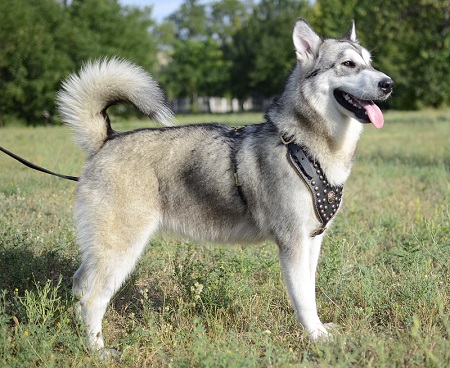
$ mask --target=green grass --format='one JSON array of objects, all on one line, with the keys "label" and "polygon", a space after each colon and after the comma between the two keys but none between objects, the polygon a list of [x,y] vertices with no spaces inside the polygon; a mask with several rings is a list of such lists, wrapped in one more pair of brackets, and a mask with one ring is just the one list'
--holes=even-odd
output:
[{"label": "green grass", "polygon": [[[71,280],[79,261],[78,247],[75,243],[72,218],[75,184],[30,170],[4,155],[0,155],[0,366],[11,367],[109,366],[236,367],[442,367],[450,365],[450,226],[449,215],[450,193],[450,111],[425,111],[414,113],[388,113],[382,131],[367,126],[361,140],[354,169],[347,184],[343,207],[325,241],[319,267],[317,293],[319,312],[325,322],[333,321],[340,326],[330,342],[310,343],[297,323],[286,295],[278,263],[276,246],[270,242],[249,246],[218,246],[200,245],[168,238],[152,240],[136,271],[116,296],[106,314],[104,329],[106,343],[122,352],[121,363],[103,363],[89,353],[83,331],[73,318]],[[72,144],[69,130],[63,127],[47,128],[9,128],[0,129],[0,145],[52,170],[78,176],[84,155]],[[182,123],[216,120],[238,125],[261,121],[262,116],[254,115],[192,116],[179,118]],[[114,128],[124,130],[149,125],[144,121],[113,122]]]}]

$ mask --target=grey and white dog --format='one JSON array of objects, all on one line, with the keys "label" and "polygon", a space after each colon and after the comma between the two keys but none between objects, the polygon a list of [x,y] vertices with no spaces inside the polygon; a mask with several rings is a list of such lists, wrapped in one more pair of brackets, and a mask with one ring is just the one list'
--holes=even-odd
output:
[{"label": "grey and white dog", "polygon": [[321,224],[314,209],[311,192],[287,158],[286,139],[300,145],[314,162],[318,162],[329,183],[335,186],[343,185],[349,175],[363,123],[371,122],[377,129],[383,126],[383,114],[371,100],[385,100],[392,93],[393,81],[386,75],[372,67],[370,53],[357,42],[353,21],[344,39],[322,39],[303,18],[295,23],[293,38],[297,61],[280,96],[267,111],[265,122],[236,131],[219,124],[208,124],[142,129],[120,133],[112,130],[106,110],[110,105],[125,100],[167,126],[173,117],[157,84],[143,69],[124,60],[112,59],[90,63],[66,80],[58,96],[58,104],[63,120],[75,132],[75,140],[88,155],[78,186],[75,215],[77,236],[82,256],[82,262],[74,277],[73,292],[80,297],[81,310],[92,350],[103,349],[102,320],[109,301],[133,269],[151,236],[157,232],[167,232],[200,241],[227,243],[272,239],[278,246],[281,266],[289,295],[297,317],[311,339],[327,338],[328,332],[317,313],[315,294],[315,275],[323,234],[313,233]]}]

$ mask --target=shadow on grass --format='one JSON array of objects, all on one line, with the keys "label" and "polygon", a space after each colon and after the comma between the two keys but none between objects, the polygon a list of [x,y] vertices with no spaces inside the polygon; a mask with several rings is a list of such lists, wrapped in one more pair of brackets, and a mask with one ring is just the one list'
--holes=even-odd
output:
[{"label": "shadow on grass", "polygon": [[36,255],[25,246],[20,247],[8,248],[0,247],[0,290],[5,290],[9,293],[17,292],[21,294],[26,290],[36,289],[36,285],[43,285],[50,279],[53,286],[57,286],[60,276],[62,280],[60,286],[62,291],[70,291],[72,282],[72,278],[77,266],[77,262],[75,258],[69,258],[62,256],[55,251],[49,251],[40,255]]}]

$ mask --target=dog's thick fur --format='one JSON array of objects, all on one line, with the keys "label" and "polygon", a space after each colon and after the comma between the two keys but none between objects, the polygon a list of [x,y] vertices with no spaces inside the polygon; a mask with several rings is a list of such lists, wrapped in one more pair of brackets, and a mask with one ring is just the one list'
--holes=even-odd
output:
[{"label": "dog's thick fur", "polygon": [[[317,314],[315,295],[315,275],[323,234],[312,238],[311,233],[319,226],[309,191],[287,160],[287,150],[279,135],[292,138],[319,162],[331,185],[342,185],[348,178],[363,122],[372,122],[378,129],[383,124],[381,111],[369,100],[384,100],[391,94],[393,81],[388,77],[370,66],[370,53],[357,43],[353,23],[344,39],[321,39],[304,20],[298,19],[293,35],[297,61],[281,95],[268,110],[265,123],[247,127],[238,134],[219,124],[207,124],[146,129],[120,133],[112,130],[105,110],[117,101],[128,101],[140,110],[164,123],[170,121],[172,114],[154,80],[142,69],[126,61],[115,59],[105,60],[87,64],[80,72],[67,80],[58,96],[58,104],[64,121],[75,133],[75,140],[88,155],[78,186],[75,213],[77,235],[82,255],[82,262],[74,277],[73,292],[80,297],[82,315],[93,350],[104,348],[101,325],[108,302],[133,269],[146,244],[155,232],[171,232],[200,241],[237,242],[271,239],[278,245],[281,265],[288,292],[299,321],[313,340],[329,335]],[[237,171],[240,189],[235,184],[234,172]]]}]

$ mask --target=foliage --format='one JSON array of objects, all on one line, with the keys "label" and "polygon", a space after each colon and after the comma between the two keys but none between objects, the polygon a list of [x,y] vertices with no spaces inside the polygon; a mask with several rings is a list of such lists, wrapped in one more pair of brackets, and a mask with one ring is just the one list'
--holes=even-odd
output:
[{"label": "foliage", "polygon": [[73,34],[77,48],[72,51],[71,58],[78,65],[86,60],[115,55],[130,59],[152,72],[156,58],[156,47],[154,38],[149,36],[149,31],[155,24],[151,17],[151,8],[140,9],[133,7],[122,7],[117,0],[73,0],[67,10],[71,17],[74,29]]},{"label": "foliage", "polygon": [[[88,350],[83,329],[73,317],[72,277],[80,261],[73,230],[73,203],[76,191],[76,184],[27,169],[7,156],[0,156],[1,177],[0,188],[0,367],[46,366],[51,367],[71,366],[190,367],[392,367],[445,367],[450,360],[450,282],[450,217],[448,111],[429,111],[423,112],[387,112],[384,129],[378,130],[368,127],[362,136],[352,174],[347,184],[343,206],[324,242],[318,269],[317,294],[319,313],[325,322],[333,321],[339,325],[331,341],[311,344],[296,321],[285,290],[279,267],[276,245],[269,243],[250,245],[204,245],[166,238],[152,240],[135,271],[108,308],[104,324],[104,334],[107,345],[119,349],[122,354],[121,362],[101,362]],[[80,172],[84,156],[71,142],[70,131],[64,127],[38,128],[7,127],[1,130],[5,145],[44,166],[68,174],[76,175]],[[235,114],[209,117],[235,126],[261,121],[261,115]],[[149,123],[141,121],[118,121],[113,119],[113,129],[124,130],[147,127]],[[191,123],[209,116],[180,116],[181,123]]]},{"label": "foliage", "polygon": [[169,16],[169,20],[175,24],[176,30],[176,35],[177,39],[185,41],[191,39],[203,40],[208,33],[208,28],[206,10],[206,6],[199,3],[199,0],[187,0],[181,5],[180,9]]},{"label": "foliage", "polygon": [[251,95],[258,94],[264,96],[272,96],[278,93],[287,75],[294,64],[294,55],[292,41],[292,30],[295,20],[294,14],[304,14],[307,10],[307,3],[301,0],[282,0],[278,1],[262,0],[255,7],[252,14],[246,23],[234,36],[234,43],[235,49],[231,51],[233,63],[231,79],[234,94],[242,99]]},{"label": "foliage", "polygon": [[52,0],[33,1],[23,0],[5,0],[0,2],[0,13],[3,17],[0,26],[0,127],[10,114],[21,118],[34,125],[44,121],[48,121],[51,117],[54,92],[57,87],[59,78],[73,66],[67,54],[69,29],[64,26],[68,19],[67,15],[62,12],[60,6]]},{"label": "foliage", "polygon": [[162,79],[169,92],[169,96],[189,96],[192,103],[192,111],[197,112],[198,97],[220,95],[227,91],[222,87],[229,79],[228,71],[230,62],[225,59],[222,47],[218,40],[211,35],[212,28],[208,21],[206,6],[201,4],[196,0],[187,0],[181,5],[180,10],[172,14],[169,19],[174,25],[174,39],[171,46],[170,61],[168,65],[162,69]]},{"label": "foliage", "polygon": [[448,81],[450,77],[450,6],[448,1],[432,0],[415,1],[407,0],[388,2],[380,0],[368,1],[318,0],[313,8],[314,12],[313,19],[319,30],[325,34],[330,35],[341,36],[350,19],[355,19],[358,38],[369,50],[373,50],[375,66],[389,74],[396,82],[394,97],[388,102],[391,107],[402,109],[414,109],[429,106],[438,107],[450,104],[450,85]]},{"label": "foliage", "polygon": [[[227,82],[228,77],[228,62],[224,60],[223,53],[218,43],[210,37],[203,40],[188,39],[175,41],[174,48],[171,57],[172,61],[163,71],[165,84],[173,96],[184,96],[188,95],[194,105],[198,102],[198,97],[202,95],[208,96],[213,96],[224,92],[221,88],[222,84]],[[197,108],[193,106],[193,111],[196,112]]]},{"label": "foliage", "polygon": [[0,2],[0,12],[2,16],[0,27],[0,126],[12,119],[21,119],[30,125],[55,122],[55,92],[59,87],[59,82],[89,59],[115,55],[128,58],[152,71],[156,57],[156,50],[154,40],[148,33],[148,28],[154,24],[149,17],[151,9],[124,8],[120,6],[117,0],[74,0],[65,6],[53,0],[5,0]]},{"label": "foliage", "polygon": [[152,8],[123,7],[118,0],[2,0],[0,4],[1,21],[0,28],[0,127],[11,121],[21,120],[30,125],[56,123],[54,97],[61,80],[90,59],[115,55],[130,59],[156,75],[171,96],[189,96],[195,109],[196,95],[235,97],[243,102],[249,95],[270,98],[278,93],[287,74],[295,62],[291,36],[293,26],[297,17],[302,16],[322,35],[329,37],[342,37],[352,18],[356,20],[358,36],[362,44],[372,51],[375,67],[384,71],[394,79],[396,85],[394,94],[386,106],[398,109],[415,109],[428,106],[441,107],[450,105],[450,23],[450,9],[448,1],[432,0],[388,2],[384,1],[328,0],[309,1],[305,0],[216,0],[209,2],[197,0],[184,0],[179,9],[158,25],[152,18]]}]

